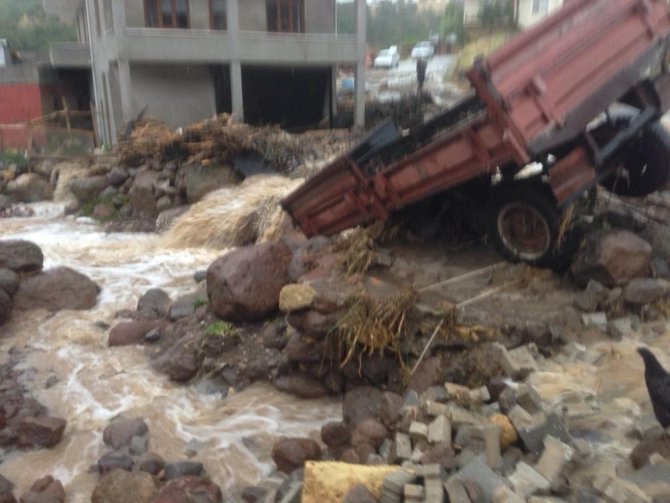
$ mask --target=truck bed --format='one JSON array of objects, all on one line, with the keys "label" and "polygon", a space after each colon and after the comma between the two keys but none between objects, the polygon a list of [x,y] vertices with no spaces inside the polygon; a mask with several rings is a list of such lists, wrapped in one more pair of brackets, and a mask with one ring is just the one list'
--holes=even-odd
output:
[{"label": "truck bed", "polygon": [[[476,93],[403,136],[389,121],[373,131],[347,155],[341,157],[306,182],[283,201],[283,206],[308,236],[319,234],[330,235],[373,219],[385,219],[394,210],[481,176],[493,173],[498,167],[511,163],[522,166],[572,142],[584,132],[588,123],[611,104],[652,76],[665,57],[670,29],[670,16],[666,0],[574,0],[532,29],[520,35],[486,59],[477,62],[468,74]],[[595,170],[584,147],[576,144],[551,169],[552,187],[559,202],[564,201],[596,180]]]}]

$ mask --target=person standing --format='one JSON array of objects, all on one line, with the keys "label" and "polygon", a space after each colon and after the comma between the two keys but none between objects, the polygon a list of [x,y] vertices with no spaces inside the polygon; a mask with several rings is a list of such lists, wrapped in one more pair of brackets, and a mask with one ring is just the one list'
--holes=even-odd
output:
[{"label": "person standing", "polygon": [[416,65],[417,78],[418,88],[418,92],[421,93],[425,81],[427,66],[427,60],[423,58],[418,58]]}]

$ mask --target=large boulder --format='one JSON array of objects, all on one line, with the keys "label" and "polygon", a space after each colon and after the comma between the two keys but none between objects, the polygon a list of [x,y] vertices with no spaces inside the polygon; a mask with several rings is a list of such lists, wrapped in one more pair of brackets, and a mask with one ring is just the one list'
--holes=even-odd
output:
[{"label": "large boulder", "polygon": [[670,291],[670,283],[665,280],[660,280],[648,278],[636,278],[626,285],[623,291],[623,297],[625,301],[631,304],[638,305],[651,304],[667,296]]},{"label": "large boulder", "polygon": [[0,290],[2,290],[10,296],[13,296],[17,289],[20,283],[20,276],[14,271],[10,269],[4,268],[0,268]]},{"label": "large boulder", "polygon": [[272,458],[276,465],[278,470],[285,473],[290,473],[297,469],[302,467],[307,460],[320,460],[322,455],[320,446],[316,441],[310,438],[291,438],[283,437],[275,443],[272,452]]},{"label": "large boulder", "polygon": [[123,470],[118,469],[111,472],[102,478],[96,487],[92,495],[91,503],[148,503],[153,502],[158,490],[157,480],[148,473],[141,471],[131,473]]},{"label": "large boulder", "polygon": [[103,439],[104,443],[117,450],[130,445],[133,437],[146,435],[149,430],[147,424],[141,419],[116,419],[109,425],[105,429],[103,433]]},{"label": "large boulder", "polygon": [[0,289],[0,325],[4,324],[10,318],[12,310],[12,302],[9,296],[4,290]]},{"label": "large boulder", "polygon": [[293,374],[279,377],[274,381],[274,385],[278,390],[306,399],[321,398],[328,395],[328,391],[322,383],[315,378],[302,374]]},{"label": "large boulder", "polygon": [[223,501],[223,496],[220,487],[207,478],[195,476],[185,476],[169,481],[152,501],[152,503],[219,503]]},{"label": "large boulder", "polygon": [[147,319],[166,318],[168,315],[171,303],[170,295],[160,288],[152,288],[145,292],[138,301],[137,310],[140,317]]},{"label": "large boulder", "polygon": [[575,279],[580,285],[585,286],[591,280],[595,280],[608,287],[623,286],[635,278],[647,276],[649,274],[652,255],[652,248],[649,243],[631,232],[617,230],[593,233],[589,235],[580,249],[572,265],[572,273]]},{"label": "large boulder", "polygon": [[82,178],[78,177],[72,178],[67,185],[69,190],[77,199],[79,201],[84,203],[95,200],[100,194],[109,184],[107,177],[103,175],[87,177]]},{"label": "large boulder", "polygon": [[215,314],[220,318],[236,321],[253,321],[260,320],[278,309],[280,292],[289,281],[287,268],[292,256],[290,249],[283,241],[273,241],[254,246],[239,248],[215,260],[207,269],[207,287],[209,300]]},{"label": "large boulder", "polygon": [[14,298],[14,307],[21,310],[40,309],[45,309],[56,312],[64,309],[79,310],[85,310],[93,308],[96,304],[100,287],[88,277],[69,268],[63,267],[43,272],[35,276],[27,278],[22,281]]},{"label": "large boulder", "polygon": [[158,181],[160,174],[151,170],[146,169],[140,171],[136,176],[132,186],[129,191],[130,198],[133,209],[133,217],[143,220],[155,221],[159,213],[154,192],[154,184]]},{"label": "large boulder", "polygon": [[51,200],[53,196],[53,191],[48,182],[38,175],[34,173],[27,173],[21,175],[15,180],[8,183],[7,188],[7,193],[11,196],[14,201],[29,203],[47,200]]},{"label": "large boulder", "polygon": [[67,423],[64,419],[44,416],[38,417],[30,417],[23,419],[19,425],[17,433],[18,435],[18,445],[26,447],[34,446],[43,447],[52,447],[58,444],[61,440]]},{"label": "large boulder", "polygon": [[233,185],[237,184],[241,181],[240,177],[230,165],[217,163],[206,166],[199,165],[187,166],[185,170],[186,193],[188,203],[194,203],[200,200],[208,193],[228,185]]},{"label": "large boulder", "polygon": [[382,399],[383,395],[382,391],[371,386],[362,386],[348,391],[345,395],[343,402],[343,418],[344,422],[353,427],[357,426],[360,422],[368,418],[376,418],[379,404]]},{"label": "large boulder", "polygon": [[23,503],[64,503],[66,500],[66,495],[62,483],[51,476],[46,476],[34,482],[28,491],[21,497],[20,502]]},{"label": "large boulder", "polygon": [[0,240],[0,267],[17,272],[32,272],[41,270],[43,266],[44,257],[40,248],[35,244],[29,241],[21,240]]}]

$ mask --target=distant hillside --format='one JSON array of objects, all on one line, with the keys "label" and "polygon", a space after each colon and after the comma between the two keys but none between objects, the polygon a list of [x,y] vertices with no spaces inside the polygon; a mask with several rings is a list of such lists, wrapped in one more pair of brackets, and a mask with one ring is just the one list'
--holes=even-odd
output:
[{"label": "distant hillside", "polygon": [[76,40],[75,32],[73,28],[62,23],[56,17],[48,16],[44,13],[41,0],[0,0],[0,38],[8,39],[12,49],[25,50],[41,50],[46,49],[50,41],[67,41]]}]

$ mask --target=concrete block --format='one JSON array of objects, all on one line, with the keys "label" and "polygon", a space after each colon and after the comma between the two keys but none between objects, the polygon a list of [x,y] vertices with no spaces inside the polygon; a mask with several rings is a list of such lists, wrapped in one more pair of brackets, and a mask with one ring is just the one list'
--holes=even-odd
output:
[{"label": "concrete block", "polygon": [[506,414],[516,405],[516,390],[511,387],[506,387],[499,395],[498,400],[498,404],[501,411]]},{"label": "concrete block", "polygon": [[525,462],[518,463],[515,472],[508,478],[514,487],[516,493],[526,498],[539,490],[544,490],[549,489],[550,485],[549,481],[542,476],[538,472]]},{"label": "concrete block", "polygon": [[484,456],[479,456],[469,463],[459,472],[458,476],[462,482],[471,481],[479,486],[484,494],[485,500],[490,501],[498,487],[502,486],[506,486],[510,487],[510,482],[493,471],[488,465]]},{"label": "concrete block", "polygon": [[413,450],[412,453],[410,460],[415,464],[419,464],[425,453],[425,451],[423,447],[419,445],[416,445]]},{"label": "concrete block", "polygon": [[451,445],[452,435],[452,430],[450,421],[445,415],[439,415],[428,426],[428,441],[430,444],[434,444],[442,442],[447,442]]},{"label": "concrete block", "polygon": [[496,344],[496,346],[500,352],[502,366],[507,375],[513,377],[527,375],[538,370],[538,366],[530,349],[526,345],[512,350],[507,350],[502,344]]},{"label": "concrete block", "polygon": [[404,495],[405,499],[410,498],[414,498],[423,499],[424,495],[424,490],[423,486],[416,484],[406,484],[404,487]]},{"label": "concrete block", "polygon": [[464,425],[474,425],[481,424],[486,421],[484,419],[473,414],[467,410],[454,404],[449,404],[449,411],[447,416],[450,420],[453,427],[457,429]]},{"label": "concrete block", "polygon": [[382,444],[379,449],[379,453],[382,458],[386,464],[395,464],[398,460],[396,456],[395,442],[387,438]]},{"label": "concrete block", "polygon": [[383,490],[396,495],[402,495],[404,492],[404,486],[411,483],[416,479],[416,475],[409,471],[403,470],[399,470],[386,476],[383,483]]},{"label": "concrete block", "polygon": [[517,404],[508,411],[507,416],[510,420],[517,431],[521,431],[523,429],[527,429],[532,428],[544,423],[546,419],[543,415],[533,416],[522,407]]},{"label": "concrete block", "polygon": [[423,465],[417,466],[415,472],[416,476],[425,479],[423,480],[434,479],[441,479],[442,475],[442,471],[439,464],[431,464],[427,465]]},{"label": "concrete block", "polygon": [[500,440],[501,436],[501,429],[498,425],[490,424],[478,426],[472,428],[470,434],[470,442],[469,447],[474,450],[485,454],[487,463],[489,467],[495,470],[499,469],[502,465],[501,444]]},{"label": "concrete block", "polygon": [[409,435],[402,433],[396,433],[395,438],[395,457],[400,460],[410,460],[412,453],[412,447],[411,438]]},{"label": "concrete block", "polygon": [[424,484],[425,496],[426,500],[436,500],[441,502],[444,498],[444,494],[443,481],[441,477],[426,480]]},{"label": "concrete block", "polygon": [[593,488],[610,503],[651,503],[652,499],[639,488],[635,483],[616,477],[611,477],[607,475],[599,475],[593,482]]},{"label": "concrete block", "polygon": [[302,495],[303,482],[294,482],[288,491],[285,495],[280,501],[280,503],[300,503]]},{"label": "concrete block", "polygon": [[598,312],[594,313],[582,314],[582,322],[585,327],[589,327],[598,328],[602,330],[606,330],[607,328],[608,321],[606,313],[602,312]]},{"label": "concrete block", "polygon": [[382,490],[379,499],[380,503],[402,503],[402,495],[398,495],[391,493],[389,493],[383,489]]},{"label": "concrete block", "polygon": [[608,326],[608,332],[611,337],[616,340],[620,340],[625,337],[633,333],[632,321],[630,317],[623,318],[619,318],[609,321]]},{"label": "concrete block", "polygon": [[415,421],[410,424],[409,434],[414,445],[421,443],[425,444],[427,442],[428,432],[428,426],[421,422]]},{"label": "concrete block", "polygon": [[526,499],[520,496],[513,491],[509,488],[505,486],[501,486],[496,489],[493,495],[492,499],[492,503],[526,503]]},{"label": "concrete block", "polygon": [[479,404],[487,402],[491,400],[491,396],[489,390],[487,386],[482,386],[471,391],[472,402],[475,404]]},{"label": "concrete block", "polygon": [[544,439],[544,450],[537,464],[536,469],[543,477],[549,481],[552,488],[556,488],[561,474],[568,463],[573,459],[574,453],[574,449],[568,445],[550,435]]},{"label": "concrete block", "polygon": [[460,479],[456,476],[452,476],[445,482],[444,487],[447,494],[449,503],[472,503],[463,484]]},{"label": "concrete block", "polygon": [[521,384],[516,391],[516,403],[529,413],[533,415],[544,412],[543,407],[543,401],[538,392],[529,384]]},{"label": "concrete block", "polygon": [[545,438],[551,435],[564,443],[571,445],[572,439],[565,426],[561,418],[556,414],[550,414],[543,423],[535,427],[518,429],[519,435],[526,449],[536,455],[541,455],[544,445]]},{"label": "concrete block", "polygon": [[448,416],[449,412],[449,408],[447,404],[442,403],[431,400],[426,400],[421,404],[421,409],[424,414],[429,417],[434,417],[442,415]]}]

